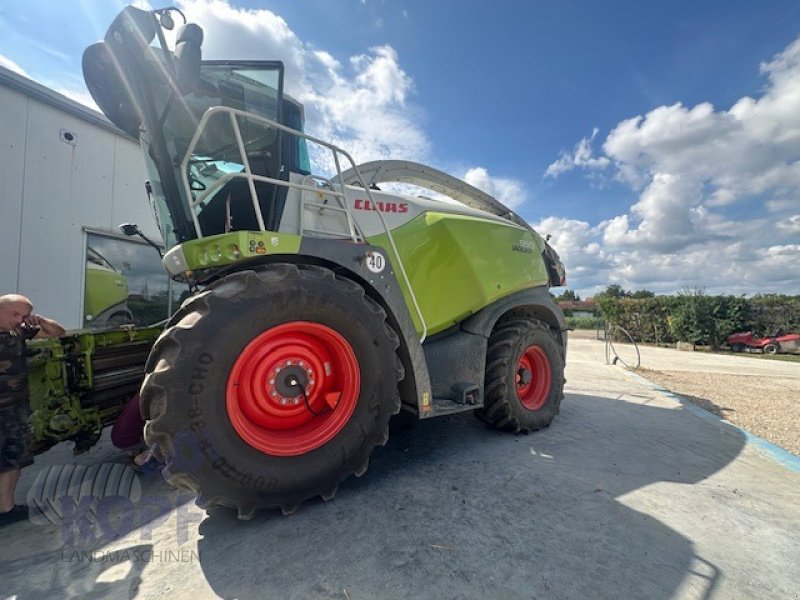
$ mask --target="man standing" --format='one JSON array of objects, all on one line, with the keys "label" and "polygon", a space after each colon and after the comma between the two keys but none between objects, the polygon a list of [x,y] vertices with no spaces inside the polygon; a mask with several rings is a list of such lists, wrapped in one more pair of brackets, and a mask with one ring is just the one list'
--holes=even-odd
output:
[{"label": "man standing", "polygon": [[16,294],[0,295],[0,527],[27,518],[28,506],[14,504],[14,494],[22,467],[33,464],[33,457],[30,446],[28,379],[25,343],[27,339],[58,337],[66,332],[58,322],[32,313],[32,303],[27,297]]}]

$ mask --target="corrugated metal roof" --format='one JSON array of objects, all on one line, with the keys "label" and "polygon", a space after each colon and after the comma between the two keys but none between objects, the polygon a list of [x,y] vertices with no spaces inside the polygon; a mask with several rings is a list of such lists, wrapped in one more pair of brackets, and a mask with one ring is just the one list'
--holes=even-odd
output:
[{"label": "corrugated metal roof", "polygon": [[102,114],[79,103],[47,87],[14,72],[0,65],[0,85],[9,88],[74,116],[85,121],[108,130],[116,134],[136,142],[138,141],[119,129]]}]

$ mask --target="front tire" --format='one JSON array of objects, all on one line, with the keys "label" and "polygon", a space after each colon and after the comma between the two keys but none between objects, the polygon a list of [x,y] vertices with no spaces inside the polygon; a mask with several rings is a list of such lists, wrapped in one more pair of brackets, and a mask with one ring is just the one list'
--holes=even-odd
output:
[{"label": "front tire", "polygon": [[764,353],[771,355],[774,355],[778,353],[779,349],[779,345],[776,343],[771,343],[764,346]]},{"label": "front tire", "polygon": [[332,498],[340,482],[351,474],[364,474],[373,447],[388,440],[388,421],[401,408],[397,385],[404,372],[396,351],[400,340],[386,322],[386,312],[357,284],[321,267],[278,264],[259,271],[240,272],[225,277],[185,303],[155,345],[148,361],[141,395],[143,414],[151,420],[145,428],[146,442],[158,444],[166,458],[165,478],[173,485],[193,491],[203,506],[223,505],[238,509],[239,518],[250,518],[257,509],[278,507],[290,514],[304,500],[320,495],[326,500]]},{"label": "front tire", "polygon": [[560,346],[547,326],[543,322],[532,320],[512,320],[500,324],[493,332],[489,340],[485,378],[484,408],[477,411],[477,416],[498,429],[515,433],[534,431],[548,426],[558,413],[563,394],[564,378],[564,361]]}]

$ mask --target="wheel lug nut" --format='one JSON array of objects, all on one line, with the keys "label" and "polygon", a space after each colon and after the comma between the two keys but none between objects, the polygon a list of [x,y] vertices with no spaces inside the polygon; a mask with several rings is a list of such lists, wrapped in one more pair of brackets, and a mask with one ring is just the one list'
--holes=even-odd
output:
[{"label": "wheel lug nut", "polygon": [[272,391],[271,392],[271,396],[275,397],[277,396],[277,392],[274,390]]},{"label": "wheel lug nut", "polygon": [[295,405],[299,404],[300,401],[299,398],[295,397],[293,400],[293,404]]},{"label": "wheel lug nut", "polygon": [[280,400],[281,405],[286,405],[287,403],[287,399],[284,397],[283,396]]}]

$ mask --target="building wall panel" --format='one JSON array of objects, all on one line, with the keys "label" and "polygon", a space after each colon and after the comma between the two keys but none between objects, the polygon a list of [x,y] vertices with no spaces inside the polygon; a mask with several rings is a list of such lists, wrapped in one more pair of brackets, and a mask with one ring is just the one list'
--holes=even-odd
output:
[{"label": "building wall panel", "polygon": [[[0,164],[3,186],[0,225],[0,277],[1,293],[18,292],[29,296],[34,302],[36,311],[54,317],[69,328],[82,327],[86,229],[118,234],[118,224],[125,222],[136,222],[147,235],[160,239],[144,190],[145,170],[139,145],[128,138],[76,116],[70,112],[0,85]],[[74,143],[67,143],[62,137],[62,129],[74,135]]]},{"label": "building wall panel", "polygon": [[0,122],[0,218],[0,294],[17,291],[19,282],[18,278],[25,163],[25,147],[28,99],[22,94],[0,86],[0,107],[3,113]]}]

